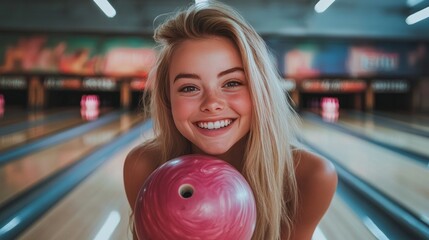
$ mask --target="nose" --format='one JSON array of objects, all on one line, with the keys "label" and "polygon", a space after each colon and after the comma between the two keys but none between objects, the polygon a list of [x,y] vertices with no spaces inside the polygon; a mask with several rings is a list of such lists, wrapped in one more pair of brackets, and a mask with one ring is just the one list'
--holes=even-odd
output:
[{"label": "nose", "polygon": [[202,112],[216,112],[221,111],[224,109],[225,105],[225,100],[221,95],[221,94],[213,92],[209,92],[204,95],[204,98],[200,108]]}]

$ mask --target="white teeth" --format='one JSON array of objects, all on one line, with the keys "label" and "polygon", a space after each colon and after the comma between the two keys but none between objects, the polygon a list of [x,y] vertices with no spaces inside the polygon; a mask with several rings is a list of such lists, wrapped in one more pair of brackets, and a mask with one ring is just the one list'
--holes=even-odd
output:
[{"label": "white teeth", "polygon": [[197,124],[200,128],[212,130],[213,129],[217,129],[225,127],[231,124],[232,120],[219,120],[221,121],[209,122],[200,122]]}]

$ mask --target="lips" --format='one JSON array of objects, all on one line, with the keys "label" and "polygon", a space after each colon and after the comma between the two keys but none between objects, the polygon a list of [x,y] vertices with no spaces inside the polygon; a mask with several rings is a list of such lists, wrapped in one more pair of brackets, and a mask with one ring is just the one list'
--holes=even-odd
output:
[{"label": "lips", "polygon": [[205,121],[197,122],[196,124],[199,128],[203,129],[214,130],[214,129],[218,129],[229,126],[233,121],[232,119],[222,119],[224,120],[210,121]]}]

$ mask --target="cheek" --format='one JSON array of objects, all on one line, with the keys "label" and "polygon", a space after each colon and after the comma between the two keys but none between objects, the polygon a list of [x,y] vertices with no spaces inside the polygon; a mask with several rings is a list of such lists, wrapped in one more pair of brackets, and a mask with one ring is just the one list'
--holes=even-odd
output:
[{"label": "cheek", "polygon": [[195,112],[196,107],[194,102],[193,101],[185,100],[181,98],[178,98],[172,97],[171,102],[172,112],[173,118],[175,122],[186,120],[191,116],[193,112]]},{"label": "cheek", "polygon": [[250,115],[251,114],[253,105],[251,100],[250,95],[248,92],[244,92],[246,93],[237,94],[236,96],[232,96],[229,101],[232,107],[233,105],[235,109],[236,109],[242,114]]}]

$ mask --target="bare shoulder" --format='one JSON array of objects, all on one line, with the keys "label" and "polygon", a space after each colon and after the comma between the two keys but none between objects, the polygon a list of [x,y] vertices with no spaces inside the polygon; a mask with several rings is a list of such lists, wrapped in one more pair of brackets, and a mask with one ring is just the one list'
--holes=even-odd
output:
[{"label": "bare shoulder", "polygon": [[336,186],[336,182],[337,176],[334,165],[331,162],[324,158],[311,152],[301,149],[297,149],[299,150],[294,150],[293,155],[296,167],[296,175],[298,182],[298,184],[303,183],[310,183],[310,184],[316,180],[321,180],[325,178],[329,182],[333,180]]},{"label": "bare shoulder", "polygon": [[323,216],[329,207],[336,190],[338,180],[334,165],[326,159],[313,153],[303,150],[295,150],[293,155],[296,166],[296,176],[299,194],[299,205],[295,228],[292,239],[310,239],[315,229]]},{"label": "bare shoulder", "polygon": [[159,166],[159,161],[157,160],[160,153],[154,149],[150,149],[144,145],[140,145],[131,150],[128,154],[125,160],[123,169],[124,185],[127,198],[130,205],[133,208],[138,194],[140,189],[149,175]]}]

